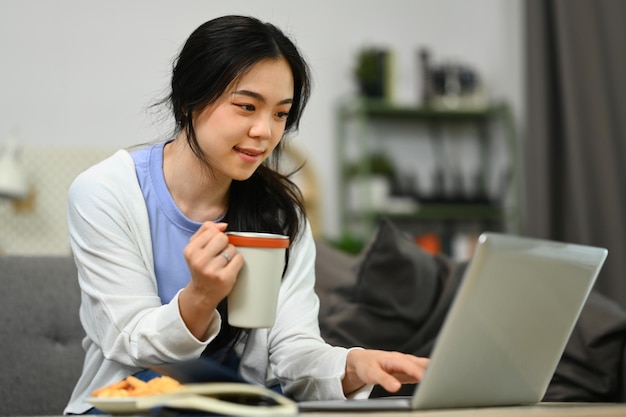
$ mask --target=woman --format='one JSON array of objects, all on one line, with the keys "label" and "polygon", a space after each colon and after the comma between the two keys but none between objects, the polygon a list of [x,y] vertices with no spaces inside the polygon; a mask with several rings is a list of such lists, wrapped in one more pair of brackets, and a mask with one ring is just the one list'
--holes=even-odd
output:
[{"label": "woman", "polygon": [[[418,382],[428,359],[392,352],[332,347],[322,341],[317,323],[318,300],[313,290],[315,247],[297,186],[276,170],[284,135],[296,130],[310,93],[309,69],[296,47],[278,28],[249,17],[226,16],[204,23],[191,34],[175,62],[168,100],[177,126],[173,140],[131,151],[122,150],[78,176],[70,188],[68,216],[71,241],[82,292],[81,319],[86,332],[84,368],[65,413],[95,412],[84,400],[93,390],[141,371],[152,364],[185,360],[205,355],[233,363],[245,379],[268,386],[279,384],[284,393],[298,400],[342,398],[368,391],[372,384],[380,384],[389,391],[397,391],[403,382]],[[288,234],[292,242],[288,252],[275,325],[269,329],[241,330],[227,325],[225,299],[234,285],[244,260],[225,235],[226,229]]]}]

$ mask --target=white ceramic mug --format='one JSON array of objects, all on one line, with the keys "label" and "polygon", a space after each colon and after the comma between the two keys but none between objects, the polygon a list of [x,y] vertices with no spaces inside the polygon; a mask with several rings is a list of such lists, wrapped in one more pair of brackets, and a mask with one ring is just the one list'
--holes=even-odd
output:
[{"label": "white ceramic mug", "polygon": [[264,328],[271,327],[275,321],[278,297],[285,261],[285,252],[289,245],[289,236],[267,233],[245,232],[228,232],[229,242],[235,246],[244,259],[244,264],[238,275],[237,281],[228,297],[228,321],[232,326],[244,328]]}]

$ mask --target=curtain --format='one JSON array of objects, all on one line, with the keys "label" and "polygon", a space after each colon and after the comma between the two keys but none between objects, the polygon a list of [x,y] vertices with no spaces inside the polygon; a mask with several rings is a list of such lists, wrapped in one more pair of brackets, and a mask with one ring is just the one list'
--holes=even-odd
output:
[{"label": "curtain", "polygon": [[525,4],[526,26],[527,126],[523,150],[524,157],[525,209],[524,233],[532,236],[605,247],[610,251],[595,288],[626,308],[626,160],[626,0],[527,0]]}]

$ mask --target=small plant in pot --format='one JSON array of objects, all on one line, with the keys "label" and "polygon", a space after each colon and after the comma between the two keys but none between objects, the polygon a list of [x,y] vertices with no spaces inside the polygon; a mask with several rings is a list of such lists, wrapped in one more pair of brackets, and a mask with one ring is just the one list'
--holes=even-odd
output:
[{"label": "small plant in pot", "polygon": [[378,176],[383,177],[390,181],[395,180],[395,168],[392,160],[386,155],[382,153],[373,153],[366,156],[361,160],[350,165],[346,169],[346,176],[349,178],[353,178],[359,176]]},{"label": "small plant in pot", "polygon": [[371,154],[346,168],[346,176],[349,180],[350,185],[349,190],[352,210],[383,210],[388,200],[395,178],[395,169],[392,161],[385,154]]},{"label": "small plant in pot", "polygon": [[384,99],[387,93],[388,61],[389,55],[387,50],[373,47],[369,47],[361,50],[357,57],[357,64],[354,73],[361,94],[366,98]]}]

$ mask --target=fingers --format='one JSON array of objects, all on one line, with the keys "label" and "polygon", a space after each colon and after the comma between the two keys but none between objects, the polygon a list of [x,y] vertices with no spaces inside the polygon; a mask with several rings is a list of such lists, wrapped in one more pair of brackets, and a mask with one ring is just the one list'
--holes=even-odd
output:
[{"label": "fingers", "polygon": [[222,266],[224,269],[231,270],[239,271],[243,263],[243,257],[239,253],[234,245],[228,243],[227,247],[216,256],[217,260]]},{"label": "fingers", "polygon": [[200,246],[204,246],[213,236],[220,234],[224,234],[227,227],[226,223],[205,222],[202,225],[190,239],[190,243],[193,242]]},{"label": "fingers", "polygon": [[224,232],[228,226],[224,223],[205,222],[191,238],[183,253],[191,273],[191,280],[194,287],[206,291],[210,288],[213,296],[225,296],[233,286],[239,271],[243,265],[243,258],[238,252],[235,246],[229,243],[228,237]]},{"label": "fingers", "polygon": [[379,367],[374,367],[376,383],[380,384],[383,388],[389,392],[396,392],[401,388],[402,384],[419,382],[422,378],[429,359],[417,357],[413,355],[404,354],[397,352],[381,352]]},{"label": "fingers", "polygon": [[226,260],[226,264],[227,264],[231,261],[232,257],[226,248],[225,250],[220,253],[220,257],[221,256]]},{"label": "fingers", "polygon": [[391,361],[385,364],[384,369],[389,372],[393,373],[402,383],[414,383],[419,382],[422,378],[429,361],[427,358],[419,357],[412,355],[395,352],[392,352]]},{"label": "fingers", "polygon": [[190,238],[189,243],[184,250],[184,255],[188,262],[200,266],[204,266],[208,264],[211,259],[216,258],[222,252],[226,250],[228,254],[219,259],[222,267],[227,263],[223,262],[229,257],[232,259],[237,251],[234,247],[229,250],[229,245],[228,238],[224,232],[227,226],[225,223],[221,223],[205,222],[194,235]]},{"label": "fingers", "polygon": [[429,359],[412,355],[403,355],[406,360],[396,365],[399,366],[398,367],[394,374],[402,383],[416,383],[422,380],[427,367],[429,363]]},{"label": "fingers", "polygon": [[[422,378],[430,360],[412,355],[395,352],[390,352],[374,350],[351,351],[348,357],[347,372],[352,368],[360,380],[360,384],[380,384],[387,392],[396,392],[401,388],[402,384],[419,382]],[[356,381],[351,381],[350,384],[354,389]]]},{"label": "fingers", "polygon": [[386,391],[391,392],[396,392],[401,389],[402,384],[400,380],[390,374],[378,369],[377,374],[374,378],[375,382],[376,383],[383,387]]}]

